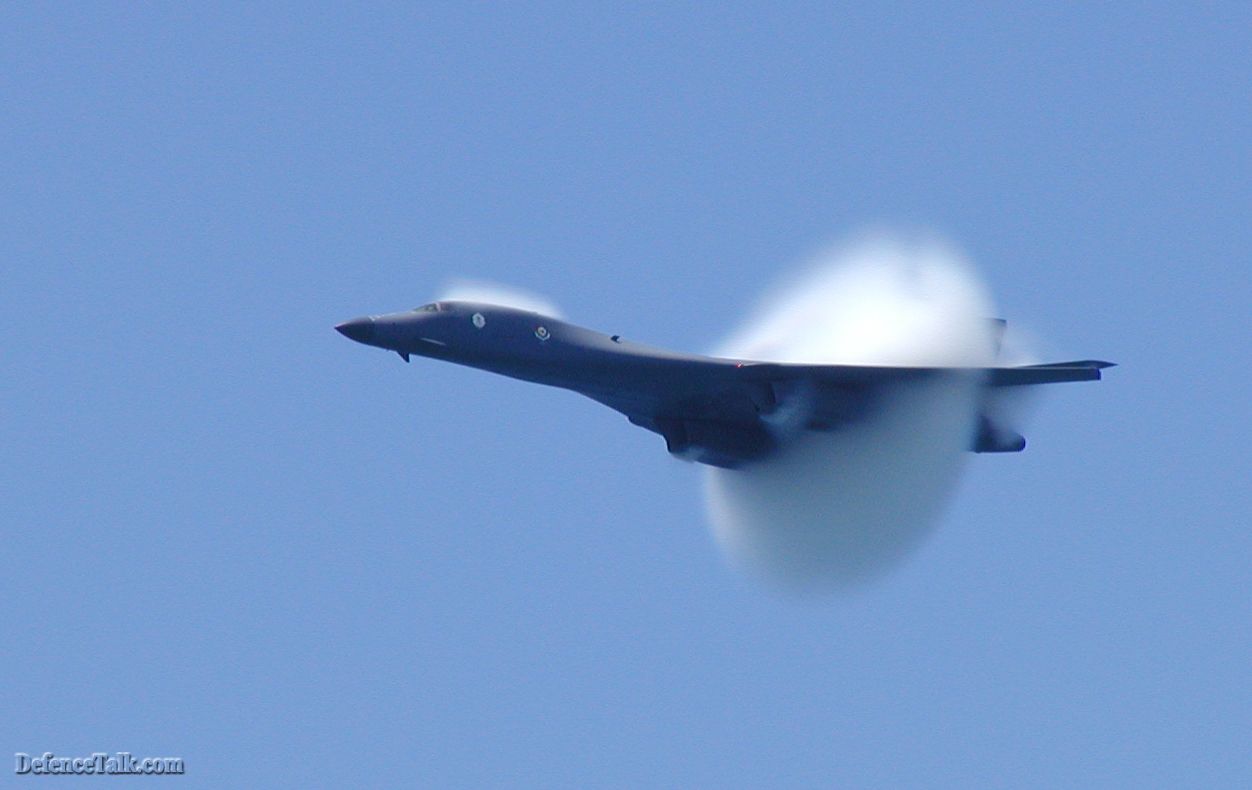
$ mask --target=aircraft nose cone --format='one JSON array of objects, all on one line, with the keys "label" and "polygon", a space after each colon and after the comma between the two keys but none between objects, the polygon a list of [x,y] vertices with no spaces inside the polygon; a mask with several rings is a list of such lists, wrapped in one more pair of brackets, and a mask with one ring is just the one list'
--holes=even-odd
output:
[{"label": "aircraft nose cone", "polygon": [[349,339],[362,343],[368,343],[373,339],[375,332],[374,320],[368,316],[347,321],[336,326],[336,330]]}]

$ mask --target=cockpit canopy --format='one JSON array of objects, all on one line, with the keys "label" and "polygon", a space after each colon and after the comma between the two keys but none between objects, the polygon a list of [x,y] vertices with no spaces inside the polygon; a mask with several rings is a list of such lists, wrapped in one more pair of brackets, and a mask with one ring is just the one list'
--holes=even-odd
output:
[{"label": "cockpit canopy", "polygon": [[447,309],[445,305],[438,302],[434,302],[414,308],[412,312],[441,312]]}]

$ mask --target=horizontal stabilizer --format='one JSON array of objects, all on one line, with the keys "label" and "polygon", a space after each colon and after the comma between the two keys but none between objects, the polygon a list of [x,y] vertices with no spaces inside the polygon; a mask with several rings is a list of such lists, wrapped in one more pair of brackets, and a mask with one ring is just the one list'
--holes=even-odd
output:
[{"label": "horizontal stabilizer", "polygon": [[1006,368],[994,368],[989,370],[988,385],[994,387],[1007,387],[1078,381],[1101,380],[1101,369],[1113,367],[1115,363],[1096,360],[1075,361]]}]

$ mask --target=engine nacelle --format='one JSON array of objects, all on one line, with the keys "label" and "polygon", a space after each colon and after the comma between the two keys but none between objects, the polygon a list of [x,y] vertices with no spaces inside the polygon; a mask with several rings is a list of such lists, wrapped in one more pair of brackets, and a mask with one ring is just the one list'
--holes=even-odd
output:
[{"label": "engine nacelle", "polygon": [[979,418],[978,429],[973,442],[969,449],[976,453],[994,453],[1021,452],[1027,446],[1025,437],[1013,431],[996,426],[990,419],[984,415]]},{"label": "engine nacelle", "polygon": [[777,443],[774,437],[762,426],[751,427],[742,425],[703,420],[657,419],[655,428],[666,440],[667,450],[676,457],[725,468],[737,468],[745,463],[765,457],[776,449]]}]

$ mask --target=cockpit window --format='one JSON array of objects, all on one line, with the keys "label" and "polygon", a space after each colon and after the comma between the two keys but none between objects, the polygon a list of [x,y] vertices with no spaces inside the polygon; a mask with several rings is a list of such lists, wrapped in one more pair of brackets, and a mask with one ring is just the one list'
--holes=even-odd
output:
[{"label": "cockpit window", "polygon": [[443,310],[443,307],[439,302],[427,304],[413,309],[414,312],[438,312]]}]

